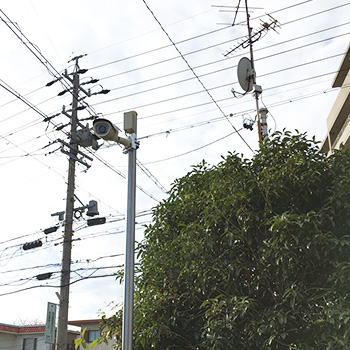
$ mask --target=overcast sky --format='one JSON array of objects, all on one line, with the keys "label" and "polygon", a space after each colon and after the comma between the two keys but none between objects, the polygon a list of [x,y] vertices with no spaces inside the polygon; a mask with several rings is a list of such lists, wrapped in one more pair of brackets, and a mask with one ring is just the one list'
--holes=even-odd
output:
[{"label": "overcast sky", "polygon": [[[82,1],[7,0],[2,2],[1,13],[0,138],[1,204],[0,275],[0,323],[45,321],[47,302],[59,303],[55,293],[59,291],[63,227],[47,237],[42,230],[59,224],[58,218],[50,215],[65,209],[68,160],[56,140],[60,138],[67,141],[68,126],[59,131],[55,128],[68,124],[69,119],[61,113],[52,119],[53,125],[42,120],[60,113],[63,105],[69,110],[71,95],[56,96],[65,88],[58,82],[47,88],[47,83],[55,79],[52,73],[73,72],[73,57],[84,55],[79,61],[80,68],[89,70],[80,76],[81,82],[99,78],[99,83],[82,85],[93,93],[106,89],[112,90],[106,95],[96,95],[84,100],[90,108],[79,112],[79,119],[89,118],[92,114],[109,119],[122,129],[123,112],[137,110],[140,147],[136,154],[140,165],[137,170],[137,239],[141,241],[143,226],[151,221],[150,210],[166,197],[173,181],[189,172],[192,166],[204,160],[213,166],[230,152],[237,152],[251,158],[258,148],[258,134],[255,122],[252,131],[243,128],[243,122],[254,122],[256,111],[252,94],[234,96],[231,91],[243,92],[237,80],[237,64],[242,57],[249,57],[244,1],[232,27],[237,1],[132,0],[124,2],[110,0]],[[264,32],[253,46],[257,83],[263,90],[258,106],[268,108],[268,128],[272,131],[297,129],[322,141],[326,133],[326,119],[339,90],[331,88],[333,79],[349,43],[349,3],[344,0],[274,1],[250,1],[250,16],[253,33],[259,31],[262,23],[277,19],[280,27]],[[101,310],[111,314],[109,303],[121,304],[123,287],[111,276],[124,261],[127,157],[118,145],[104,143],[98,151],[80,148],[94,160],[85,160],[91,168],[76,164],[76,196],[84,205],[93,199],[98,201],[100,214],[108,219],[105,225],[87,228],[84,216],[76,220],[72,256],[69,320],[96,318]],[[26,251],[22,249],[23,243],[42,239],[43,247]],[[51,271],[52,278],[38,282],[36,275]],[[236,48],[225,58],[224,53]]]}]

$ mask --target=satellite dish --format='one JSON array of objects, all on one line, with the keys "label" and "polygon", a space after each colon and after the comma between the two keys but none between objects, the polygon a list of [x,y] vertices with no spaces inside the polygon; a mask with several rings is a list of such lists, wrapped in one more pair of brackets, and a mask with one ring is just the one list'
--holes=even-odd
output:
[{"label": "satellite dish", "polygon": [[238,80],[241,87],[245,92],[249,92],[252,91],[253,87],[253,81],[251,73],[252,67],[251,62],[248,58],[244,57],[242,58],[241,58],[238,64],[237,70]]}]

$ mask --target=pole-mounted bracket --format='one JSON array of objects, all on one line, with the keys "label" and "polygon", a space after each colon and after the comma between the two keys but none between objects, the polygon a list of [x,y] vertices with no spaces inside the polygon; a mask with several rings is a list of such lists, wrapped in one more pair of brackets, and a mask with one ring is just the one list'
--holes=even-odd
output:
[{"label": "pole-mounted bracket", "polygon": [[140,144],[140,143],[136,138],[136,133],[132,133],[134,134],[129,135],[129,139],[131,142],[130,146],[124,149],[123,152],[125,154],[129,152],[131,150],[137,150],[139,148]]}]

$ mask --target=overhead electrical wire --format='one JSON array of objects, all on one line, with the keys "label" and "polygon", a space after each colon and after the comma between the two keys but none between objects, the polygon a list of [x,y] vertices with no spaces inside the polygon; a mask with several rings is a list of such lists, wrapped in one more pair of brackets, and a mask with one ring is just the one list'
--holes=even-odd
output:
[{"label": "overhead electrical wire", "polygon": [[[172,160],[179,157],[192,153],[205,148],[218,142],[223,140],[236,133],[236,131],[234,131],[230,133],[215,140],[211,142],[196,148],[186,152],[160,160],[152,161],[145,163],[146,164],[153,164],[165,161]],[[242,128],[238,130],[240,131],[244,129]]]},{"label": "overhead electrical wire", "polygon": [[[130,59],[151,53],[164,49],[171,47],[174,44],[169,44],[161,47],[160,47],[130,56],[109,62],[89,68],[89,70],[91,70],[103,67]],[[214,30],[201,34],[176,42],[174,43],[177,45],[196,39],[215,33],[231,28],[233,27],[229,24],[228,26]],[[275,13],[277,13],[288,9],[299,6],[309,2],[310,2],[315,0],[306,0],[308,1],[303,1],[299,3],[276,10],[272,12],[269,12],[270,14]],[[263,15],[252,18],[252,20],[257,19],[258,19],[265,16],[265,14]],[[237,23],[237,25],[245,23],[246,22],[239,22],[241,23]]]},{"label": "overhead electrical wire", "polygon": [[[305,38],[314,35],[319,34],[323,32],[341,27],[350,24],[350,22],[345,22],[347,23],[340,24],[317,31],[299,36],[291,39],[260,48],[254,50],[254,52],[262,51],[263,50],[270,49],[277,46],[289,43],[293,41]],[[165,78],[182,73],[189,71],[189,69],[185,69],[178,71],[174,72],[165,74],[157,77],[153,77],[149,79],[142,80],[137,82],[122,86],[109,89],[112,91],[118,90],[153,81]],[[196,69],[205,67],[222,62],[226,62],[228,59],[232,59],[243,55],[245,54],[236,54],[238,55],[207,63],[192,67]],[[195,79],[195,77],[190,77],[190,78],[161,86],[163,87],[170,86],[177,83],[184,82]],[[200,77],[222,71],[221,69],[216,71],[210,72],[200,76]],[[107,77],[99,79],[102,80],[107,79],[116,75],[111,75]],[[259,58],[256,60],[262,60],[270,56]],[[237,66],[233,66],[224,69],[231,69]],[[117,74],[117,75],[124,74],[124,72],[122,72]],[[297,48],[289,50],[292,51]],[[289,52],[288,50],[284,52]],[[123,96],[119,98],[123,98]]]},{"label": "overhead electrical wire", "polygon": [[[29,41],[29,40],[19,28],[18,26],[13,26],[20,32],[21,36],[18,35],[14,29],[9,25],[14,23],[8,18],[4,12],[0,8],[0,12],[7,18],[6,22],[0,15],[0,18],[11,30],[21,41],[34,55],[45,66],[49,73],[53,75],[53,77],[59,81],[64,85],[63,79],[59,73],[42,54],[38,48]],[[38,109],[33,105],[32,105],[27,101],[20,95],[10,89],[3,86],[6,89],[24,102],[38,113],[40,113],[44,119],[48,117]],[[137,187],[143,191],[143,192],[152,198],[156,200],[154,196],[149,193],[140,186]],[[71,90],[65,85],[65,86],[69,92]],[[27,42],[23,41],[23,36],[27,41]],[[44,165],[46,164],[38,160],[38,161]],[[92,114],[97,114],[94,110]],[[37,51],[38,55],[33,51]],[[17,148],[21,149],[18,145]],[[33,155],[32,157],[37,160]],[[88,105],[90,109],[91,107]],[[30,45],[29,47],[28,42]]]},{"label": "overhead electrical wire", "polygon": [[[189,78],[155,87],[125,95],[121,96],[94,104],[94,106],[97,105],[107,103],[114,101],[119,100],[133,96],[151,92],[156,90],[161,89],[172,86],[189,81],[196,78],[191,77]],[[290,49],[273,54],[260,58],[259,58],[254,61],[258,61],[293,51],[321,43],[350,34],[350,32],[349,32],[321,40],[313,43],[300,46],[296,48]],[[197,76],[201,78],[213,74],[219,73],[227,70],[231,70],[235,67],[227,67],[211,72],[210,72]],[[175,99],[185,97],[192,94],[185,94],[187,95],[182,95],[178,97],[174,97],[171,99]],[[259,76],[269,75],[269,73],[265,74]],[[337,54],[333,57],[338,56]],[[214,89],[211,88],[207,90]],[[161,101],[160,103],[165,101]]]},{"label": "overhead electrical wire", "polygon": [[[334,7],[333,8],[318,12],[316,14],[312,14],[314,15],[318,14],[323,13],[326,11],[328,11],[339,8],[340,7],[348,5],[346,4],[343,5]],[[294,22],[298,20],[300,20],[300,19],[296,19],[294,20],[292,21]],[[276,12],[283,10],[282,8],[281,10],[273,11]],[[303,3],[297,4],[298,5],[305,3],[306,2],[301,2]],[[307,17],[302,17],[301,19],[305,19]],[[171,45],[167,45],[168,48]],[[285,9],[289,8],[288,6],[287,8],[283,8]],[[41,53],[39,50],[40,54],[41,56]],[[21,34],[23,34],[22,31]],[[296,5],[292,5],[295,6],[296,6]],[[287,22],[290,23],[292,22]],[[33,46],[36,48],[34,45]],[[42,62],[40,59],[39,60]]]},{"label": "overhead electrical wire", "polygon": [[[145,0],[142,0],[144,3],[146,7],[152,15],[155,20],[159,25],[162,30],[165,34],[176,50],[181,57],[195,76],[200,84],[203,88],[204,90],[211,99],[213,102],[222,113],[225,117],[225,114],[214,98],[195,72],[181,52],[175,43],[171,38],[165,29],[150,8]],[[242,136],[236,128],[230,121],[231,120],[227,119],[229,123],[249,149],[254,153],[256,153],[254,151],[244,138]]]},{"label": "overhead electrical wire", "polygon": [[[313,61],[306,63],[309,64],[321,61],[325,59],[333,58],[344,54],[342,53],[340,54],[334,55],[329,57]],[[274,71],[276,72],[271,72],[261,75],[262,76],[273,74],[280,72],[281,71]],[[296,48],[288,50],[278,53],[279,54],[291,51],[292,50],[298,49],[302,47],[297,47],[299,48]],[[21,157],[28,156],[28,154],[24,154],[23,156],[14,156],[17,157]],[[290,67],[290,69],[292,68],[299,67],[302,65],[297,65],[299,66]],[[8,134],[12,134],[15,132],[13,131],[9,132],[8,133]],[[32,140],[35,140],[40,137],[39,135],[37,138],[33,138]],[[269,57],[274,56],[275,54],[271,55],[266,57]],[[23,143],[24,144],[31,141],[31,140],[30,140]],[[328,39],[323,39],[325,40],[329,40],[332,38],[326,38]],[[9,150],[16,147],[14,146],[11,148],[7,150]],[[0,152],[0,153],[6,151],[4,150]],[[349,34],[347,33],[345,34],[341,34],[344,35]],[[46,154],[51,153],[49,152],[47,153],[43,153]],[[36,151],[43,149],[41,148]],[[265,56],[264,58],[260,58],[262,59],[266,58]],[[32,154],[33,152],[29,153]],[[301,64],[304,65],[306,64]],[[145,118],[147,117],[142,117]],[[284,71],[283,69],[282,71]],[[270,87],[269,89],[271,89]],[[22,128],[21,130],[23,130]],[[40,135],[42,136],[44,135]]]},{"label": "overhead electrical wire", "polygon": [[[25,151],[19,146],[14,144],[13,142],[2,136],[2,138],[6,139],[8,143],[9,141],[15,147],[19,149],[24,152],[25,152],[25,154],[32,157],[42,164],[46,166],[48,166],[47,165],[36,158],[36,157]],[[13,90],[8,87],[8,88],[5,87],[0,82],[0,86],[2,86],[7,90],[12,93],[22,101],[26,103],[27,105],[31,106],[31,104],[25,100],[23,98],[20,94],[15,93],[10,90]],[[159,201],[150,193],[144,189],[139,185],[136,185],[139,189],[151,198],[157,201]],[[109,165],[108,167],[121,176],[126,180],[126,176],[119,171],[113,167]],[[35,107],[34,106],[30,108],[33,108],[38,114],[39,112],[44,118],[48,117]],[[100,161],[102,161],[102,158],[96,155],[96,153],[90,151],[91,154]],[[107,163],[106,161],[102,162],[106,165]]]},{"label": "overhead electrical wire", "polygon": [[[24,103],[30,108],[43,117],[44,119],[47,118],[47,115],[37,108],[38,107],[34,105],[27,100],[12,88],[2,80],[0,78],[0,86],[13,95]],[[0,10],[1,12],[1,8]]]},{"label": "overhead electrical wire", "polygon": [[[168,136],[174,133],[196,128],[196,127],[200,127],[205,125],[223,121],[225,119],[222,117],[213,118],[201,121],[197,123],[182,126],[176,128],[172,128],[152,134],[144,136],[137,138],[140,140],[164,135]],[[336,74],[339,71],[332,71],[330,72],[297,80],[264,89],[264,92],[286,86],[290,86],[290,85],[323,77]],[[230,118],[236,118],[243,115],[248,112],[243,110],[230,114]],[[201,114],[214,111],[212,109],[207,111],[194,114]],[[232,100],[231,96],[230,98],[221,100],[221,101],[228,100]],[[266,96],[269,97],[274,96],[274,93]],[[307,86],[318,84],[319,83],[312,83]],[[245,101],[243,103],[247,103],[250,101]],[[182,117],[187,118],[188,116]]]},{"label": "overhead electrical wire", "polygon": [[[344,23],[346,24],[342,24],[338,25],[328,28],[312,33],[308,34],[295,38],[292,38],[286,42],[296,40],[304,37],[312,35],[328,30],[333,29],[347,24],[349,23]],[[164,76],[161,77],[164,77],[169,76],[174,74],[178,74],[180,72],[176,72],[174,73],[168,74]],[[283,43],[277,43],[277,44],[269,46],[270,47],[282,44]],[[214,64],[212,63],[220,62],[218,61],[214,62],[213,62],[206,64],[205,65]],[[187,81],[190,80],[195,78],[190,78],[183,81]],[[266,48],[264,48],[260,49],[254,51],[258,51],[264,49]],[[134,83],[136,84],[132,84],[128,85],[131,86],[139,83]],[[152,78],[154,79],[150,79],[150,80],[159,79],[157,78]],[[119,98],[122,98],[127,97],[127,96],[123,96]],[[210,72],[206,74],[214,74]],[[31,105],[30,108],[33,108],[33,105]],[[175,84],[180,82],[176,82],[172,84],[174,84]],[[171,85],[171,84],[167,84],[166,86]],[[106,78],[102,78],[101,80],[105,79]],[[132,96],[133,94],[129,95],[128,96]],[[40,114],[42,115],[43,114],[39,112],[39,114]],[[284,52],[288,52],[288,49],[287,51]],[[184,71],[179,71],[181,72],[185,71],[183,70]],[[203,65],[201,65],[201,66],[205,66]],[[18,97],[17,94],[16,97]],[[199,67],[194,67],[197,68]],[[144,80],[143,83],[145,82]],[[114,90],[116,89],[111,89]]]},{"label": "overhead electrical wire", "polygon": [[[293,69],[312,64],[328,59],[334,58],[342,55],[345,53],[339,53],[341,54],[336,54],[328,57],[319,59],[293,66],[284,68],[279,70],[266,73],[259,75],[259,77],[263,77]],[[203,103],[195,105],[185,107],[170,111],[166,111],[155,114],[143,116],[139,118],[140,120],[167,114],[197,107],[209,104],[212,104],[212,101],[207,103]],[[158,104],[175,100],[192,95],[203,93],[202,89],[192,93],[173,97],[163,100],[145,104],[140,106],[134,107],[135,109],[139,108]],[[224,87],[228,87],[238,82],[232,82],[215,87],[208,89],[212,90]],[[117,112],[112,112],[104,115],[109,115],[122,112],[123,111],[115,111]],[[291,49],[280,52],[283,53],[291,52],[294,49]],[[272,54],[267,57],[272,57],[278,55],[278,54]],[[348,33],[342,34],[336,37],[338,37],[350,34]],[[329,38],[319,42],[326,41],[331,39]],[[219,102],[223,100],[220,98]],[[301,47],[295,48],[300,49]]]},{"label": "overhead electrical wire", "polygon": [[[307,95],[298,96],[294,98],[289,98],[285,100],[276,102],[276,103],[269,104],[270,109],[271,108],[294,102],[305,99],[313,97],[318,95],[336,91],[337,90],[333,88],[329,88],[329,89],[319,91],[307,94]],[[152,164],[170,160],[183,156],[201,149],[211,145],[231,135],[232,133],[228,135],[227,135],[208,144],[206,144],[198,148],[193,149],[187,152],[179,154],[163,159],[152,161],[147,162],[144,164]],[[239,112],[235,113],[241,115],[244,113],[252,112],[255,110],[252,108],[251,109],[244,111]],[[289,85],[292,83],[288,83],[281,85],[284,86]],[[165,131],[167,132],[162,132],[165,133],[169,133],[169,131]],[[344,86],[341,88],[345,88],[348,86]],[[334,74],[334,72],[330,73],[327,74]],[[304,79],[302,81],[306,80],[308,79]],[[297,81],[300,82],[301,80]]]},{"label": "overhead electrical wire", "polygon": [[285,23],[281,24],[283,25],[286,25],[297,22],[298,21],[311,18],[311,17],[326,13],[330,11],[334,10],[350,5],[350,2],[347,3],[333,7],[328,9],[311,14],[301,17],[297,19],[294,19]]},{"label": "overhead electrical wire", "polygon": [[141,161],[137,159],[136,163],[137,165],[145,174],[163,193],[167,194],[168,192],[166,189],[159,181],[151,172]]},{"label": "overhead electrical wire", "polygon": [[[43,233],[45,229],[41,229],[34,232],[11,238],[0,242],[0,245],[22,239],[26,237],[35,236],[39,237],[38,236],[38,235]],[[107,219],[106,224],[114,223],[116,222],[123,221],[125,220],[125,216],[120,217],[116,219],[114,215],[109,215]],[[152,213],[151,209],[143,209],[145,210],[140,210],[136,212],[136,218],[151,215]],[[8,249],[14,247],[19,247],[23,246],[23,242],[19,243],[12,246],[8,246],[5,248],[0,250],[0,252]],[[45,236],[46,237],[41,236],[41,237],[36,239],[43,240],[45,240],[51,237]],[[35,250],[30,250],[25,253],[31,253],[37,251]],[[60,237],[60,239],[63,238],[61,233],[57,233]],[[63,228],[63,226],[58,226],[57,224],[53,226],[57,226],[59,230],[59,228]],[[84,229],[90,227],[85,224]],[[92,233],[94,234],[101,233],[100,232],[96,232]],[[74,232],[78,231],[75,227]],[[118,233],[122,233],[122,231],[118,231]],[[106,232],[107,231],[103,231],[101,232]],[[1,259],[1,255],[0,253],[0,257]],[[43,247],[40,248],[43,249]]]},{"label": "overhead electrical wire", "polygon": [[[294,97],[296,98],[291,98],[271,104],[269,104],[269,107],[275,107],[294,102],[312,97],[330,92],[334,92],[334,89],[330,88],[330,89],[320,91],[302,96]],[[224,139],[230,136],[236,132],[233,132],[229,134],[212,142],[186,152],[173,156],[166,158],[153,161],[146,162],[145,164],[150,165],[148,164],[153,164],[170,160],[180,157],[199,150],[211,145]],[[251,110],[247,110],[247,112],[252,112],[255,110],[253,109],[249,109]]]},{"label": "overhead electrical wire", "polygon": [[[0,12],[5,16],[7,20],[0,16],[0,20],[2,20],[6,25],[24,45],[39,61],[40,63],[44,65],[47,71],[53,76],[55,80],[54,82],[59,81],[64,88],[71,94],[74,92],[69,89],[69,85],[67,85],[66,80],[68,80],[69,84],[71,83],[65,76],[60,74],[55,68],[44,56],[37,46],[32,43],[25,35],[21,30],[19,26],[14,24],[6,14],[0,9]],[[83,101],[79,102],[86,106],[88,112],[92,115],[96,115],[96,112],[88,105]],[[80,56],[75,58],[80,58],[84,57],[85,55]],[[26,41],[22,39],[25,37]]]},{"label": "overhead electrical wire", "polygon": [[[11,287],[16,286],[23,285],[27,283],[36,279],[41,281],[40,276],[43,275],[48,275],[48,277],[43,279],[51,282],[60,278],[61,270],[45,272],[44,273],[33,276],[25,277],[18,279],[19,280],[10,281],[0,284],[0,287]],[[78,272],[89,271],[94,270],[93,274],[94,273],[100,270],[116,269],[120,269],[123,265],[112,265],[110,266],[101,266],[87,267],[83,267],[75,269],[73,269],[69,272],[78,274],[79,277],[83,278],[85,278],[78,273]],[[57,277],[52,277],[53,275],[57,275]]]},{"label": "overhead electrical wire", "polygon": [[[4,293],[0,293],[0,296],[4,296],[9,295],[16,294],[21,292],[39,288],[58,288],[61,286],[59,285],[52,285],[44,284],[46,285],[41,285],[33,286],[21,289],[14,291]],[[73,281],[68,284],[70,286],[78,282],[89,279],[101,278],[112,277],[116,277],[116,275],[114,274],[104,274],[106,275],[92,276],[84,277]]]},{"label": "overhead electrical wire", "polygon": [[[2,17],[0,15],[0,18],[3,22],[28,49],[45,67],[50,74],[56,79],[61,76],[60,75],[47,59],[43,56],[41,52],[36,45],[32,44],[32,42],[26,37],[17,24],[15,26],[14,24],[9,17],[5,14],[3,10],[0,9],[0,11],[6,19],[6,20]],[[23,39],[24,37],[26,40],[25,42]],[[18,33],[19,31],[20,35]]]},{"label": "overhead electrical wire", "polygon": [[[327,30],[329,30],[340,27],[341,26],[349,24],[349,22],[345,23],[334,26],[321,30],[311,33],[294,38],[288,40],[289,42],[295,40],[323,32]],[[194,77],[183,80],[150,89],[152,90],[164,87],[169,86],[190,80],[195,79],[195,77]],[[184,71],[182,71],[178,72],[172,73],[151,79],[150,80],[158,79],[183,72]],[[276,55],[292,51],[303,47],[307,47],[309,45],[305,45],[300,47],[292,49],[277,53]],[[254,51],[258,51],[261,50],[282,44],[286,42],[279,42],[279,43],[265,47],[256,50]],[[150,91],[151,90],[147,90],[124,96],[119,97],[118,99],[127,97],[144,92]],[[205,76],[209,74],[214,74],[215,72],[219,72],[226,69],[230,69],[230,66],[229,68],[225,68],[217,71],[207,73],[203,75],[200,75],[200,77]],[[211,62],[204,65],[198,66],[194,68],[196,68],[212,64],[221,61],[214,61],[216,62]],[[272,55],[265,57],[257,59],[257,60],[261,60],[271,56]],[[334,38],[335,37],[331,37],[323,40],[330,40]],[[131,84],[127,86],[130,86],[141,83],[141,82]],[[124,87],[120,87],[115,89],[110,89],[113,90],[119,89]],[[324,41],[322,40],[317,42],[315,43],[318,43]],[[146,80],[147,81],[142,81],[143,84],[144,83],[148,81]],[[345,35],[347,34],[342,34]],[[104,78],[100,79],[101,80]]]},{"label": "overhead electrical wire", "polygon": [[[5,274],[19,272],[30,270],[43,269],[45,269],[53,267],[59,267],[61,266],[61,262],[57,263],[52,263],[44,265],[40,265],[25,267],[17,269],[13,269],[6,271],[0,271],[0,275]],[[124,253],[119,253],[121,254],[116,254],[104,256],[101,256],[97,258],[91,259],[83,259],[75,260],[71,261],[72,265],[89,264],[90,264],[103,259],[107,259],[124,256]]]},{"label": "overhead electrical wire", "polygon": [[[179,56],[175,56],[171,58],[161,61],[156,62],[149,65],[144,66],[134,69],[129,70],[105,77],[100,79],[101,80],[113,77],[132,72],[138,70],[146,68],[159,64],[167,62],[171,60],[180,58]],[[306,19],[310,16],[321,14],[339,8],[338,6],[307,16],[301,17],[283,25],[287,25],[293,23],[297,21]],[[221,43],[211,46],[200,49],[201,50],[192,51],[182,55],[184,56],[202,51],[215,46],[221,45],[228,42],[224,41],[226,42]],[[303,36],[296,38],[288,39],[291,41],[322,32],[322,30]],[[174,73],[166,75],[164,76],[169,76],[173,74],[183,73],[182,72],[188,71],[191,69],[187,69]],[[225,61],[231,57],[223,59],[208,64],[219,63],[217,62]],[[282,44],[278,43],[267,47],[268,48]],[[194,69],[204,66],[209,65],[205,64],[200,66],[194,67]],[[331,29],[337,28],[337,27],[342,25],[337,25],[330,28]],[[255,52],[261,50],[266,48],[261,48],[255,50]],[[241,38],[237,38],[233,40],[238,40]],[[345,4],[344,7],[349,4]],[[150,52],[145,52],[148,53]],[[152,80],[154,79],[149,79]]]},{"label": "overhead electrical wire", "polygon": [[[89,149],[87,149],[88,154],[89,153],[108,168],[120,176],[125,179],[127,178],[125,174],[124,174],[106,160],[101,157],[94,152]],[[136,182],[136,187],[142,192],[149,197],[157,202],[159,202],[159,200],[148,191],[138,184]]]},{"label": "overhead electrical wire", "polygon": [[[271,72],[261,75],[262,76],[273,74],[283,71],[287,69],[291,69],[297,67],[299,67],[306,64],[310,64],[321,61],[325,59],[333,58],[344,54],[342,53],[340,54],[334,55],[329,57],[313,61],[299,65],[291,67],[286,68],[278,71]],[[324,40],[328,40],[331,38],[328,38]],[[287,52],[289,51],[291,50],[287,50]],[[270,89],[272,88],[267,88]],[[26,154],[25,156],[27,156]]]}]

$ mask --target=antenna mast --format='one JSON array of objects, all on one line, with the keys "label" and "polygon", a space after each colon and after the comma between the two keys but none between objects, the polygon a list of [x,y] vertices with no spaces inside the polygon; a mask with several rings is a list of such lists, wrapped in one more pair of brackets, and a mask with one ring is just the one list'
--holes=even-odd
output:
[{"label": "antenna mast", "polygon": [[[252,37],[252,29],[250,26],[250,17],[249,13],[247,0],[245,0],[246,17],[248,30],[248,39],[250,51],[250,57],[252,73],[253,92],[255,100],[256,108],[257,121],[259,141],[261,142],[266,138],[268,134],[266,118],[267,110],[268,109],[264,108],[264,114],[259,108],[259,97],[262,92],[262,87],[256,84],[256,74],[254,66],[253,46]],[[261,116],[264,115],[264,118]]]},{"label": "antenna mast", "polygon": [[[259,97],[262,92],[262,87],[256,84],[256,74],[254,65],[253,48],[253,43],[259,40],[264,32],[272,29],[276,31],[275,28],[278,24],[276,19],[269,15],[270,19],[270,22],[262,22],[261,26],[254,34],[250,25],[250,18],[248,6],[248,0],[245,0],[245,8],[248,31],[248,38],[232,49],[223,55],[226,57],[240,47],[245,48],[249,46],[250,52],[250,59],[243,57],[239,62],[237,70],[239,83],[245,92],[242,95],[252,91],[255,99],[256,109],[256,115],[259,139],[260,142],[267,138],[268,134],[266,116],[268,112],[266,108],[259,108]],[[238,4],[236,7],[236,11],[232,25],[233,27],[235,24],[237,15],[240,6],[241,0],[239,0]],[[232,93],[236,96],[236,91],[232,89]],[[252,125],[247,125],[250,130]]]},{"label": "antenna mast", "polygon": [[245,0],[246,19],[247,23],[248,33],[248,40],[250,51],[250,60],[252,73],[251,77],[253,85],[253,92],[255,99],[256,108],[257,122],[258,127],[259,141],[262,141],[260,117],[259,112],[259,96],[262,91],[261,87],[257,88],[256,81],[256,75],[254,65],[253,47],[252,42],[252,29],[250,26],[250,17],[249,13],[247,0]]}]

